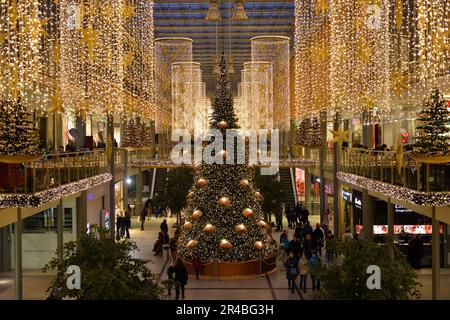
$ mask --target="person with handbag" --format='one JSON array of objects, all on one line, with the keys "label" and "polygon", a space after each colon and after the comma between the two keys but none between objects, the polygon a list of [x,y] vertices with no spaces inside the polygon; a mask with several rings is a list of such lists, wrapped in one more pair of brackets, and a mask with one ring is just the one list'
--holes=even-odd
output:
[{"label": "person with handbag", "polygon": [[286,277],[288,280],[288,288],[292,290],[293,294],[296,288],[296,279],[298,275],[299,272],[298,267],[298,261],[293,252],[291,251],[290,250],[289,254],[284,263],[284,265],[286,269]]}]

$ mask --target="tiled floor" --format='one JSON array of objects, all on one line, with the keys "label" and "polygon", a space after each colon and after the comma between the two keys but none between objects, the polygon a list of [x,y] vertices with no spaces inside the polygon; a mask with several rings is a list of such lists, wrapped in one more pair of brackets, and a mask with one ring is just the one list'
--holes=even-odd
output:
[{"label": "tiled floor", "polygon": [[[287,282],[284,269],[279,261],[278,270],[267,276],[263,276],[251,279],[229,280],[219,280],[201,279],[197,280],[191,276],[186,287],[186,300],[208,299],[215,300],[243,300],[247,299],[264,300],[283,300],[287,299],[296,300],[311,299],[313,293],[312,289],[307,289],[306,293],[298,291],[293,294],[287,287]],[[148,266],[154,273],[162,275],[161,279],[166,279],[166,267],[165,258],[161,256],[153,256],[152,250],[163,218],[153,219],[146,222],[144,231],[140,231],[137,220],[133,220],[133,227],[130,233],[132,240],[136,241],[140,252],[134,252],[134,256],[149,260]],[[38,271],[30,272],[24,272],[23,289],[25,299],[46,299],[45,291],[49,286],[52,276],[43,274]],[[0,300],[14,299],[14,279],[13,274],[0,274]],[[418,272],[419,279],[423,286],[421,290],[423,299],[431,299],[431,269],[423,269]],[[441,299],[450,299],[450,269],[443,269],[441,273]],[[172,228],[175,218],[169,218],[169,231],[172,236],[175,229]],[[315,223],[318,216],[311,216],[311,223]],[[166,299],[174,299],[174,292]],[[278,232],[273,238],[279,239]],[[311,286],[310,278],[308,278],[308,286]]]}]

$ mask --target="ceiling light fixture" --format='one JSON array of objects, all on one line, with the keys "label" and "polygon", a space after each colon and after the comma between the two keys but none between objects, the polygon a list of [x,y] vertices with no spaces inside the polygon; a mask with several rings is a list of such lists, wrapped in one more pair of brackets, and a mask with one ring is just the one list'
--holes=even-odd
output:
[{"label": "ceiling light fixture", "polygon": [[246,20],[248,19],[248,15],[247,17],[246,12],[244,6],[244,1],[236,0],[235,2],[235,6],[234,11],[232,16],[232,20]]},{"label": "ceiling light fixture", "polygon": [[221,20],[220,11],[219,13],[218,5],[218,1],[216,0],[210,0],[208,12],[206,17],[205,20],[212,21],[217,21]]}]

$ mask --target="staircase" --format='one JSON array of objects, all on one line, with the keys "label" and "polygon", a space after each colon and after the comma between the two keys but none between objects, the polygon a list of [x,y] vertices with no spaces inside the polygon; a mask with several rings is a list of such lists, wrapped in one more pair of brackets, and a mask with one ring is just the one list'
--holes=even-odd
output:
[{"label": "staircase", "polygon": [[282,190],[285,197],[285,205],[288,206],[295,206],[295,197],[292,184],[291,173],[290,168],[280,168],[280,173],[279,171],[281,186],[282,184]]},{"label": "staircase", "polygon": [[151,197],[153,198],[158,194],[163,193],[165,188],[167,173],[167,169],[163,168],[157,168],[156,170],[155,168],[153,173],[155,174],[154,180],[154,184],[152,189],[153,191]]}]

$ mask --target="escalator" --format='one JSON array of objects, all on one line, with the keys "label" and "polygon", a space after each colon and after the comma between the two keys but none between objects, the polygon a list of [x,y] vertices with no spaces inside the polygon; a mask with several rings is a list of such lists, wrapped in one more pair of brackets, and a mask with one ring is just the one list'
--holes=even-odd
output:
[{"label": "escalator", "polygon": [[285,205],[288,206],[295,206],[296,202],[295,191],[295,186],[293,185],[293,181],[296,181],[292,178],[291,169],[289,168],[280,168],[280,172],[279,173],[280,177],[280,181],[282,185],[282,190],[285,197]]}]

